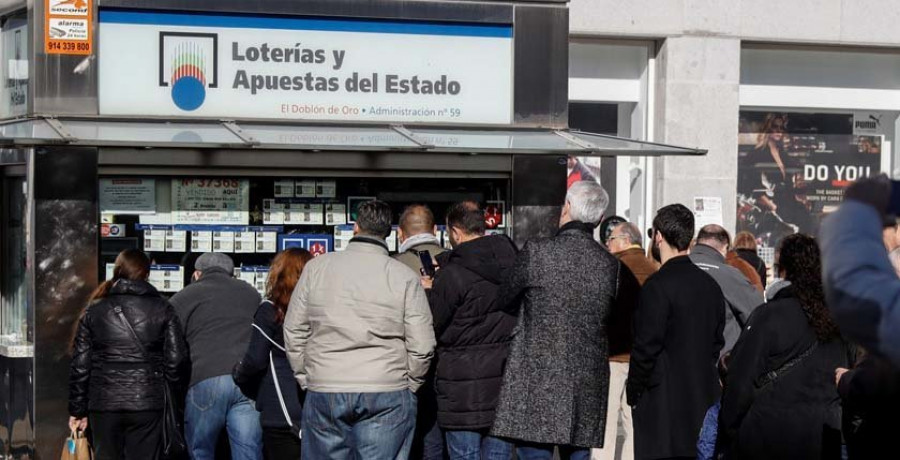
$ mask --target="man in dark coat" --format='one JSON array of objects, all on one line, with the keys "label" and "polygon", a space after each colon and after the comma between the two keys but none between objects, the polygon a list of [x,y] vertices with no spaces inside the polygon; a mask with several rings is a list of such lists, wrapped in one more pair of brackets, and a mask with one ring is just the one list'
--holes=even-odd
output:
[{"label": "man in dark coat", "polygon": [[493,423],[503,372],[516,319],[498,301],[498,293],[503,280],[515,262],[517,249],[506,235],[485,236],[485,221],[483,212],[461,203],[451,206],[447,214],[447,227],[453,247],[441,269],[437,272],[429,297],[437,340],[436,359],[437,418],[447,440],[447,447],[451,458],[509,458],[512,454],[513,444],[487,435]]},{"label": "man in dark coat", "polygon": [[676,204],[661,208],[653,222],[654,242],[660,249],[662,264],[660,271],[650,277],[642,288],[638,307],[634,315],[634,341],[627,384],[628,403],[633,407],[635,438],[635,457],[639,459],[659,459],[697,456],[696,444],[705,413],[720,397],[721,391],[716,368],[719,353],[724,345],[725,299],[716,281],[692,263],[687,254],[694,231],[694,215],[684,205]]},{"label": "man in dark coat", "polygon": [[840,368],[836,370],[836,380],[842,401],[844,424],[844,433],[850,460],[877,458],[895,449],[895,437],[900,431],[900,421],[896,412],[900,404],[900,369],[885,359],[869,353],[854,369]]},{"label": "man in dark coat", "polygon": [[623,270],[623,265],[592,237],[593,229],[600,220],[608,204],[607,193],[596,182],[585,181],[574,184],[568,191],[560,222],[561,228],[554,238],[529,242],[518,256],[510,277],[503,289],[502,298],[508,307],[520,312],[504,377],[492,435],[517,440],[519,459],[552,459],[554,446],[559,446],[563,459],[588,459],[590,447],[603,447],[608,394],[609,372],[606,326],[611,307],[616,298]]}]

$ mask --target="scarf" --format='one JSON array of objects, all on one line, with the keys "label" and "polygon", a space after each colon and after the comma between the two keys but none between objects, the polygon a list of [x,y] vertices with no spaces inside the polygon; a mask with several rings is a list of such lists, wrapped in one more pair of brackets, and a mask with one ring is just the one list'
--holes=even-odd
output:
[{"label": "scarf", "polygon": [[440,247],[440,243],[436,236],[430,233],[422,233],[410,237],[405,240],[400,246],[398,252],[402,253],[406,252],[413,247],[424,244],[434,244]]},{"label": "scarf", "polygon": [[791,285],[789,281],[783,279],[775,278],[772,283],[769,284],[765,291],[765,298],[767,302],[773,300],[778,293],[783,289]]}]

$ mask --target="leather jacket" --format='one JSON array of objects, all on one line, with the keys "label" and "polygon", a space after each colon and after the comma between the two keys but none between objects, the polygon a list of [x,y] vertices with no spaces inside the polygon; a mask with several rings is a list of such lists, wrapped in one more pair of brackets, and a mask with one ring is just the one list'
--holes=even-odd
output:
[{"label": "leather jacket", "polygon": [[[181,326],[173,307],[148,282],[119,279],[111,288],[108,296],[89,305],[81,316],[73,346],[69,385],[69,412],[71,416],[84,417],[90,412],[107,411],[140,411],[161,410],[164,405],[163,385],[167,379],[178,394],[187,378],[188,353]],[[141,341],[149,359],[144,354],[115,310],[119,307]]]}]

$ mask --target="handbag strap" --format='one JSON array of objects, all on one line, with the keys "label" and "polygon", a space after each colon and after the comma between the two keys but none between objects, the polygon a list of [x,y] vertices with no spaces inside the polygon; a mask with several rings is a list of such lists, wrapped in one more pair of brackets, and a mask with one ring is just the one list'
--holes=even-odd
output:
[{"label": "handbag strap", "polygon": [[128,320],[123,311],[121,306],[116,305],[113,310],[129,332],[133,340],[140,350],[146,360],[152,364],[152,362],[148,353],[143,344],[137,335],[131,324]]},{"label": "handbag strap", "polygon": [[[269,356],[270,370],[271,370],[273,381],[282,412],[288,425],[292,429],[296,428],[291,418],[284,399],[275,365],[272,351],[270,349]],[[285,348],[281,346],[260,328],[257,324],[253,323],[252,326],[254,328],[275,347],[284,352]],[[299,430],[296,431],[299,437]]]},{"label": "handbag strap", "polygon": [[796,356],[778,368],[765,374],[759,379],[758,388],[763,389],[775,382],[778,379],[795,367],[812,354],[817,348],[819,344],[818,340],[817,340],[800,355]]}]

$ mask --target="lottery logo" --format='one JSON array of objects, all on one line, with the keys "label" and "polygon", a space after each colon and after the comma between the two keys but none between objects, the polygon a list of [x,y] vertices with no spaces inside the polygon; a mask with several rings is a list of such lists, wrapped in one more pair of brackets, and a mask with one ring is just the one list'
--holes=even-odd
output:
[{"label": "lottery logo", "polygon": [[196,111],[206,102],[208,89],[217,88],[218,67],[217,48],[217,34],[184,33],[180,32],[160,32],[159,81],[159,86],[170,88],[171,98],[175,106],[185,112]]}]

